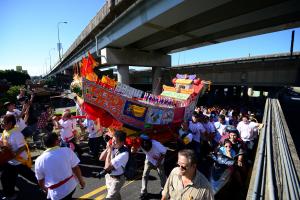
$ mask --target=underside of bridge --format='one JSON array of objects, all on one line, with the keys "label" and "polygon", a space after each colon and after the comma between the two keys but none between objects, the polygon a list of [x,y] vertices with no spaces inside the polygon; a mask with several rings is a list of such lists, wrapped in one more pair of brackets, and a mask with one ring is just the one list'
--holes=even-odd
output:
[{"label": "underside of bridge", "polygon": [[203,46],[219,43],[236,39],[298,27],[300,24],[300,1],[296,0],[266,0],[240,1],[220,0],[216,1],[200,0],[175,0],[169,1],[153,0],[149,1],[143,0],[108,0],[104,6],[84,30],[64,55],[62,60],[49,75],[60,73],[80,62],[83,56],[86,56],[88,51],[94,55],[104,66],[113,65],[146,66],[152,67],[156,66],[165,67],[169,67],[170,63],[167,54]]},{"label": "underside of bridge", "polygon": [[[171,58],[168,54],[180,51],[209,45],[246,37],[287,29],[300,26],[300,0],[266,0],[240,1],[220,0],[216,1],[200,0],[175,0],[169,1],[153,0],[149,1],[143,0],[108,0],[104,6],[84,30],[65,54],[62,59],[48,76],[59,74],[71,74],[77,69],[82,58],[90,52],[100,64],[100,67],[117,66],[117,75],[118,81],[128,84],[152,84],[152,92],[159,93],[159,87],[163,81],[170,80],[177,73],[194,73],[199,75],[202,79],[211,80],[217,85],[255,85],[266,86],[299,85],[299,62],[288,60],[269,62],[261,62],[257,65],[245,62],[241,63],[228,62],[220,64],[183,67],[175,68],[171,67]],[[130,73],[129,66],[143,66],[152,67],[152,73],[141,73],[136,77]]]}]

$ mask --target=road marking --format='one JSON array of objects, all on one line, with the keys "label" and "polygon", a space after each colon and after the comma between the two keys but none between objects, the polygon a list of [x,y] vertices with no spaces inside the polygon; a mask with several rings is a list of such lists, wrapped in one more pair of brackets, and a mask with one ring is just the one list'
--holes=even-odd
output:
[{"label": "road marking", "polygon": [[94,199],[97,200],[101,200],[105,199],[106,195],[106,193],[105,193],[101,195]]},{"label": "road marking", "polygon": [[121,188],[123,188],[135,181],[136,180],[133,180],[128,182]]},{"label": "road marking", "polygon": [[88,198],[96,194],[101,192],[106,189],[106,185],[102,186],[101,187],[94,190],[80,197],[79,199],[83,199]]},{"label": "road marking", "polygon": [[[105,194],[102,194],[96,198],[94,199],[97,200],[104,200],[106,196],[107,193],[103,193]],[[122,188],[124,188],[136,180],[133,180],[128,182],[124,185],[123,186]]]}]

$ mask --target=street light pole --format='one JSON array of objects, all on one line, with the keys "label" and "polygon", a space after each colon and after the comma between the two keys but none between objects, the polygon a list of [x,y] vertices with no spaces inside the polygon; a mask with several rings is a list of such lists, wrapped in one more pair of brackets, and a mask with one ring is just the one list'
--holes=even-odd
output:
[{"label": "street light pole", "polygon": [[48,58],[45,58],[45,75],[47,75],[47,60],[50,58],[46,57]]},{"label": "street light pole", "polygon": [[59,26],[61,24],[66,24],[69,22],[58,22],[57,24],[58,36],[58,40],[57,47],[59,55],[59,60],[61,63],[61,50],[62,46],[60,41]]},{"label": "street light pole", "polygon": [[50,72],[51,70],[51,50],[55,50],[55,48],[51,48],[49,51],[50,65]]}]

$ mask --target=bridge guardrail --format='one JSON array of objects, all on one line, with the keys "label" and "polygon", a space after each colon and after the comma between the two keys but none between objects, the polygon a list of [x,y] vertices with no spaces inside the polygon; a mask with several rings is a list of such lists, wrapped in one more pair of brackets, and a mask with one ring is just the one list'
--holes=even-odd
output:
[{"label": "bridge guardrail", "polygon": [[300,162],[291,136],[282,110],[279,101],[276,99],[267,98],[265,106],[265,111],[263,120],[264,126],[260,134],[259,142],[248,191],[247,198],[248,200],[265,199],[289,199],[293,200],[300,199]]}]

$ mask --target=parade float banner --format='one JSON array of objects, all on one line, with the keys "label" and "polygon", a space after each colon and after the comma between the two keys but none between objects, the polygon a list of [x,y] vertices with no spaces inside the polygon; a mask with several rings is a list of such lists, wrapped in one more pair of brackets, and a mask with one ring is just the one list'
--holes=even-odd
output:
[{"label": "parade float banner", "polygon": [[144,121],[138,120],[128,115],[124,115],[123,112],[125,105],[126,101],[129,101],[129,99],[123,96],[121,96],[117,94],[112,91],[102,87],[102,86],[90,81],[83,79],[83,93],[84,101],[102,109],[108,112],[117,120],[125,124],[128,124],[134,127],[141,129],[144,127]]},{"label": "parade float banner", "polygon": [[164,109],[163,111],[162,120],[162,124],[168,124],[172,122],[174,118],[174,109]]},{"label": "parade float banner", "polygon": [[124,108],[123,114],[130,117],[134,118],[140,121],[145,121],[146,111],[147,113],[147,107],[144,107],[134,103],[130,101],[126,101]]},{"label": "parade float banner", "polygon": [[147,115],[146,122],[146,123],[153,124],[161,124],[162,117],[163,111],[161,109],[155,108],[149,108]]},{"label": "parade float banner", "polygon": [[185,121],[189,121],[191,119],[192,115],[193,111],[194,112],[196,104],[196,101],[191,102],[185,109],[184,118]]},{"label": "parade float banner", "polygon": [[129,97],[133,97],[140,98],[142,97],[144,92],[142,91],[129,86],[130,85],[123,84],[118,82],[117,87],[116,85],[115,92],[116,92],[122,95],[125,95]]},{"label": "parade float banner", "polygon": [[123,109],[123,108],[125,101],[121,97],[116,95],[110,91],[103,88],[99,85],[98,85],[93,82],[85,81],[83,85],[84,86],[83,91],[84,95],[84,99],[85,101],[94,105],[98,107],[103,108],[116,118],[118,118],[118,117]]},{"label": "parade float banner", "polygon": [[174,109],[162,108],[157,108],[151,107],[150,109],[149,107],[146,118],[146,123],[151,124],[156,124],[154,125],[163,124],[168,124],[172,122],[174,117]]}]

